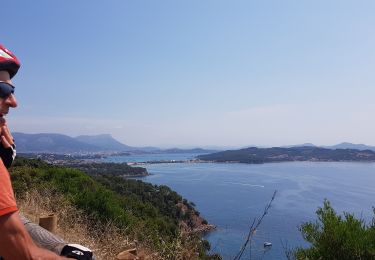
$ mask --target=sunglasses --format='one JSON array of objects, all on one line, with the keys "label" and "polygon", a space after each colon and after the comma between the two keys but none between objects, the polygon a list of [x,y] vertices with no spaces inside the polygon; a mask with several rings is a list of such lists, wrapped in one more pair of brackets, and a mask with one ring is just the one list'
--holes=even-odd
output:
[{"label": "sunglasses", "polygon": [[10,96],[12,94],[14,94],[15,87],[9,83],[2,81],[0,81],[0,98],[6,98]]}]

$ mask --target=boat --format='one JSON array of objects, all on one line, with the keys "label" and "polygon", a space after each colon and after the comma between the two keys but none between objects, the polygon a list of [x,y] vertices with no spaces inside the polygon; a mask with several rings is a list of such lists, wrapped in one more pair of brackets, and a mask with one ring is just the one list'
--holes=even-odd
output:
[{"label": "boat", "polygon": [[272,243],[270,242],[264,242],[264,247],[271,247],[272,245]]}]

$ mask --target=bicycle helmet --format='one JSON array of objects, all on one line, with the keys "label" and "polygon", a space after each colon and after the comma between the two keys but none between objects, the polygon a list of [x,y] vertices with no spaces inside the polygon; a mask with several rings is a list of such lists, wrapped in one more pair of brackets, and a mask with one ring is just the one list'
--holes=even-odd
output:
[{"label": "bicycle helmet", "polygon": [[0,43],[0,70],[5,70],[9,72],[11,78],[15,75],[20,67],[20,63],[16,56],[6,48],[2,45]]}]

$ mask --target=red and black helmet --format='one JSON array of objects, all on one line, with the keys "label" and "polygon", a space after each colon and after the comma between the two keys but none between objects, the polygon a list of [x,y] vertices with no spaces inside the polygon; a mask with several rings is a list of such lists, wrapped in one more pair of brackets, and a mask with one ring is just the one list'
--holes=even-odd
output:
[{"label": "red and black helmet", "polygon": [[16,56],[6,48],[2,45],[0,43],[0,70],[5,70],[9,72],[11,78],[15,75],[20,67],[20,63]]}]

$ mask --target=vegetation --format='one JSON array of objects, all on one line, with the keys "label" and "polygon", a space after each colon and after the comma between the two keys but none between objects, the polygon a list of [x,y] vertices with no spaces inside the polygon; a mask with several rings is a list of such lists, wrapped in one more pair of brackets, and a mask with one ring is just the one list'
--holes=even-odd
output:
[{"label": "vegetation", "polygon": [[375,161],[375,152],[368,150],[363,150],[363,151],[351,149],[328,149],[316,147],[305,147],[283,148],[278,147],[268,148],[261,148],[252,147],[238,150],[231,150],[205,155],[198,156],[199,159],[207,161],[224,162],[235,162],[257,164],[261,163],[295,161]]},{"label": "vegetation", "polygon": [[358,219],[352,214],[346,213],[342,216],[338,215],[331,206],[329,201],[325,200],[323,207],[318,209],[317,212],[318,220],[315,222],[304,223],[300,228],[303,238],[311,244],[311,247],[305,249],[301,248],[296,249],[293,254],[296,259],[338,259],[342,260],[367,259],[375,259],[375,217],[371,223],[367,225],[363,219]]},{"label": "vegetation", "polygon": [[[179,222],[184,221],[189,225],[191,218],[195,211],[192,205],[175,192],[164,186],[153,185],[134,180],[128,180],[109,174],[99,174],[91,177],[79,170],[58,166],[53,166],[40,160],[32,160],[18,157],[11,170],[14,189],[18,199],[26,196],[29,190],[50,190],[52,197],[54,193],[61,194],[74,206],[86,214],[92,223],[96,223],[94,228],[103,230],[107,227],[99,223],[113,223],[128,236],[140,241],[159,253],[166,258],[176,259],[177,248],[187,250],[202,259],[208,259],[206,252],[210,245],[201,241],[200,237],[184,236],[179,229]],[[189,211],[182,210],[177,203],[183,203]]]},{"label": "vegetation", "polygon": [[[92,249],[96,260],[113,260],[119,252],[136,246],[134,242],[130,239],[117,227],[111,222],[103,223],[106,229],[96,229],[97,223],[90,221],[85,214],[70,203],[66,197],[48,189],[41,190],[30,190],[21,198],[17,198],[17,204],[22,214],[35,223],[38,223],[40,215],[48,215],[52,213],[58,216],[58,227],[55,234],[64,240],[70,243],[77,243],[83,245]],[[148,255],[153,254],[145,248],[141,247],[140,251]],[[157,260],[157,257],[151,258]]]},{"label": "vegetation", "polygon": [[[180,220],[186,220],[190,215],[183,213],[177,204],[182,201],[182,197],[167,186],[160,186],[154,185],[137,180],[125,180],[116,176],[106,175],[102,175],[95,178],[106,187],[127,198],[129,198],[128,207],[129,207],[136,202],[145,205],[141,208],[139,208],[138,213],[142,216],[148,216],[154,218],[161,214],[168,218],[168,222],[177,225]],[[192,210],[192,206],[189,204],[185,204]],[[135,204],[133,207],[137,207]]]},{"label": "vegetation", "polygon": [[129,177],[134,176],[143,176],[148,175],[147,169],[140,167],[132,167],[124,163],[99,163],[95,162],[89,163],[82,163],[68,162],[65,166],[78,169],[83,171],[90,175],[95,176],[105,175]]}]

